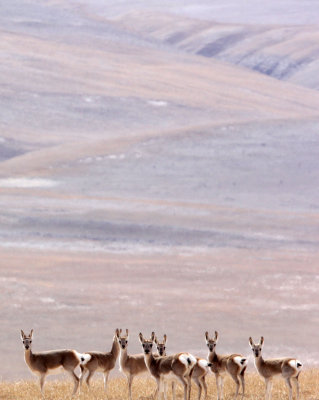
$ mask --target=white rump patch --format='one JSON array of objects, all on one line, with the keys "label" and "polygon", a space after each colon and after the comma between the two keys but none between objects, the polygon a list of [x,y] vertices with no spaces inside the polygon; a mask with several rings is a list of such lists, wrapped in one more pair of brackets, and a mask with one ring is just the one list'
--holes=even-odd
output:
[{"label": "white rump patch", "polygon": [[291,360],[287,363],[293,368],[299,370],[302,368],[302,363],[299,361],[295,359],[293,360]]},{"label": "white rump patch", "polygon": [[192,368],[195,365],[197,361],[195,357],[189,353],[183,353],[179,356],[179,360],[188,368]]},{"label": "white rump patch", "polygon": [[86,353],[80,354],[82,353],[75,352],[77,357],[78,357],[81,365],[86,365],[91,359],[91,355]]},{"label": "white rump patch", "polygon": [[209,362],[207,360],[203,359],[199,359],[198,362],[198,364],[200,367],[205,369],[209,367],[208,366]]},{"label": "white rump patch", "polygon": [[235,356],[233,359],[236,364],[243,368],[244,367],[247,365],[248,361],[249,360],[245,358],[240,356]]}]

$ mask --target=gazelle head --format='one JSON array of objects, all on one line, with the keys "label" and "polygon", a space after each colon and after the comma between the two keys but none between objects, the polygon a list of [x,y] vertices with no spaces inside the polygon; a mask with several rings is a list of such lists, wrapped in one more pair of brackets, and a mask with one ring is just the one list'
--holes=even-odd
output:
[{"label": "gazelle head", "polygon": [[122,336],[122,329],[118,330],[117,328],[115,335],[116,334],[118,341],[119,344],[121,349],[123,349],[127,348],[128,343],[128,339],[129,335],[128,329],[126,329],[126,334]]},{"label": "gazelle head", "polygon": [[206,331],[205,335],[207,347],[208,347],[210,352],[213,352],[215,349],[218,339],[218,333],[219,332],[215,331],[215,336],[214,338],[210,338],[208,332]]},{"label": "gazelle head", "polygon": [[253,352],[255,357],[259,357],[261,354],[262,349],[264,341],[264,339],[265,338],[261,337],[260,342],[259,344],[255,344],[250,336],[249,341],[249,343],[251,348]]},{"label": "gazelle head", "polygon": [[161,356],[165,356],[166,354],[166,345],[167,337],[165,333],[164,335],[162,343],[161,341],[160,343],[155,335],[155,343],[157,347],[158,354]]},{"label": "gazelle head", "polygon": [[143,333],[139,333],[139,339],[141,343],[145,354],[147,355],[151,353],[152,353],[152,349],[153,343],[155,339],[155,334],[156,333],[152,332],[151,337],[149,340],[144,338],[142,334]]},{"label": "gazelle head", "polygon": [[29,335],[25,335],[25,334],[22,329],[21,332],[21,339],[23,343],[25,350],[27,350],[31,349],[32,339],[33,333],[33,329],[32,329]]}]

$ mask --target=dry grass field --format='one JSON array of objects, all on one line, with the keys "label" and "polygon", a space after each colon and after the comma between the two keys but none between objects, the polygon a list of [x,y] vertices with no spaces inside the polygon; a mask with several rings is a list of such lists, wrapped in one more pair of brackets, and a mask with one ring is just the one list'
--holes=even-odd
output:
[{"label": "dry grass field", "polygon": [[[123,400],[128,398],[126,380],[123,378],[110,378],[108,387],[107,398],[104,391],[102,379],[94,379],[90,393],[84,384],[81,394],[75,397],[80,400],[100,400],[108,398],[108,400]],[[34,381],[26,380],[17,382],[5,383],[0,383],[0,400],[34,400],[41,399],[38,382]],[[309,369],[302,372],[300,376],[301,395],[300,400],[317,400],[319,391],[319,369]],[[47,382],[45,392],[47,400],[53,400],[70,399],[73,385],[69,379],[64,381],[55,381]],[[152,379],[142,378],[136,378],[133,384],[133,400],[153,399],[153,394],[155,390],[155,383]],[[260,377],[255,373],[248,373],[246,376],[246,399],[256,400],[264,398],[264,383]],[[288,397],[286,386],[283,380],[278,378],[274,382],[272,397],[273,400],[286,400]],[[216,390],[215,379],[211,374],[207,380],[208,384],[208,400],[216,399]],[[234,387],[230,378],[225,379],[225,391],[224,396],[225,400],[229,400],[233,398],[234,392]],[[197,399],[197,389],[193,384],[191,398],[193,400]],[[177,399],[182,399],[183,397],[180,386],[177,390]],[[171,396],[169,391],[168,396]]]}]

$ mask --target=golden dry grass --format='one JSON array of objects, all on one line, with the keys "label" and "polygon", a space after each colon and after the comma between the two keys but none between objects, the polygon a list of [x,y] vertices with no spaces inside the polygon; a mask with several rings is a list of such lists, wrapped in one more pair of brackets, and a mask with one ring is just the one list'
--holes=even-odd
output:
[{"label": "golden dry grass", "polygon": [[[108,383],[107,398],[104,392],[102,378],[94,380],[90,391],[84,386],[81,394],[75,397],[79,400],[99,400],[106,399],[111,400],[128,399],[126,379],[122,378],[111,378]],[[36,400],[41,398],[38,382],[35,380],[29,381],[7,382],[0,382],[0,400]],[[301,393],[300,400],[319,400],[319,369],[309,369],[301,373],[300,380]],[[47,381],[45,388],[45,396],[46,400],[55,400],[70,399],[73,383],[68,379],[60,381]],[[142,378],[136,378],[133,384],[133,400],[152,400],[155,388],[155,383],[152,379]],[[255,373],[246,373],[246,399],[264,399],[264,383],[260,377]],[[288,399],[287,389],[283,379],[275,379],[272,394],[272,400]],[[214,376],[210,375],[207,380],[208,386],[208,400],[216,400],[216,389]],[[230,378],[225,379],[225,400],[232,399],[234,392],[234,386]],[[197,389],[193,384],[191,398],[193,400],[197,399]],[[183,399],[181,387],[177,389],[177,399]],[[171,395],[169,391],[169,399]]]}]

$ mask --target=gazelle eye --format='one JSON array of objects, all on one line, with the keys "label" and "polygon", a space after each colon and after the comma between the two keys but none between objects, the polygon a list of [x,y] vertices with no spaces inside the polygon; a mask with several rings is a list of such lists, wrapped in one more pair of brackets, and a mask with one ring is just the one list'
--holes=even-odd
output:
[{"label": "gazelle eye", "polygon": [[142,344],[143,349],[145,346],[145,344]]}]

